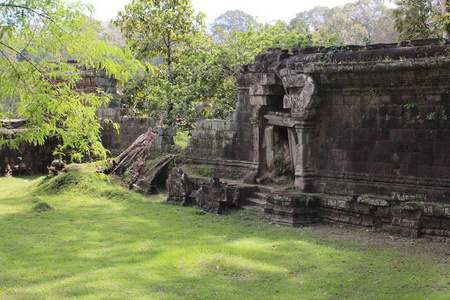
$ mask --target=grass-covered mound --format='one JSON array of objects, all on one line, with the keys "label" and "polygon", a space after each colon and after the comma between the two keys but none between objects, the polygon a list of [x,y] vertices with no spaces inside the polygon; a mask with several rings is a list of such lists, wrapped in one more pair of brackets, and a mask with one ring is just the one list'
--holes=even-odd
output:
[{"label": "grass-covered mound", "polygon": [[[69,167],[68,173],[53,177],[0,178],[0,299],[57,299],[66,298],[91,299],[370,299],[450,299],[450,271],[448,262],[450,251],[447,245],[393,237],[386,234],[354,228],[324,225],[305,228],[281,228],[268,223],[257,210],[237,211],[225,216],[206,215],[196,208],[165,205],[163,195],[147,198],[132,192],[95,173],[97,166],[76,165]],[[39,203],[47,203],[52,209],[37,212],[34,208]]]}]

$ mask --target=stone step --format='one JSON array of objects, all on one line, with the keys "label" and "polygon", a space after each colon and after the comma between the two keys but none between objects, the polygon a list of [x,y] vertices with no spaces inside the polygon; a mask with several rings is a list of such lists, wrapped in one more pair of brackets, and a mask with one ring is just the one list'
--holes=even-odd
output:
[{"label": "stone step", "polygon": [[266,201],[263,199],[265,199],[268,194],[269,193],[261,192],[254,192],[250,198],[255,198],[260,199]]},{"label": "stone step", "polygon": [[251,197],[247,198],[244,204],[240,206],[245,209],[246,209],[254,207],[261,208],[259,209],[263,210],[266,203],[266,202],[264,199],[264,197]]}]

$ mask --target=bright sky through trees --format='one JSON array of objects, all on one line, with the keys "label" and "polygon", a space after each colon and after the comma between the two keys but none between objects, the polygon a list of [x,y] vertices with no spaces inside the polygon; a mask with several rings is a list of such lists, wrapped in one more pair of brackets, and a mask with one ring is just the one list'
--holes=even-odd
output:
[{"label": "bright sky through trees", "polygon": [[[348,0],[320,0],[310,1],[288,0],[280,0],[275,2],[255,0],[229,0],[225,1],[197,0],[192,0],[193,6],[196,12],[204,12],[206,15],[206,23],[209,24],[222,14],[229,10],[241,10],[255,17],[258,22],[266,22],[280,19],[287,22],[293,18],[298,12],[307,11],[316,6],[322,6],[333,7],[356,1]],[[125,5],[133,0],[81,0],[81,2],[91,4],[95,7],[96,13],[95,18],[99,20],[104,21],[116,18],[118,10],[123,10]],[[390,7],[394,7],[393,3],[389,0],[385,0],[385,4]]]}]

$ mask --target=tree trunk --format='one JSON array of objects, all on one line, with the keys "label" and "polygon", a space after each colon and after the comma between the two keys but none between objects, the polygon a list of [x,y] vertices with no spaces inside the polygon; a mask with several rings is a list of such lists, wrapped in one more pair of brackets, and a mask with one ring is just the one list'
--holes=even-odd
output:
[{"label": "tree trunk", "polygon": [[[441,0],[441,12],[443,15],[447,13],[448,13],[449,10],[447,6],[448,2],[448,0]],[[449,40],[450,35],[449,30],[449,25],[447,24],[446,23],[444,29],[443,34],[443,38],[447,40]]]}]

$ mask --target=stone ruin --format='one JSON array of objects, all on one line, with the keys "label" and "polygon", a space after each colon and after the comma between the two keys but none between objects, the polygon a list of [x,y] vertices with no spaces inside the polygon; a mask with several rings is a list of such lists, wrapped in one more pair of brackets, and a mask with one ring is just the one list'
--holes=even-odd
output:
[{"label": "stone ruin", "polygon": [[[0,176],[17,175],[43,174],[48,172],[48,168],[54,159],[53,152],[58,144],[56,139],[49,138],[45,142],[45,144],[36,146],[24,142],[16,150],[5,147],[0,147]],[[76,60],[67,61],[80,70],[81,80],[75,85],[74,89],[79,92],[88,93],[94,93],[98,94],[98,89],[110,95],[111,99],[107,108],[118,108],[120,103],[120,98],[117,93],[116,84],[116,79],[109,77],[104,70],[88,69],[81,66]],[[22,130],[26,120],[20,119],[12,120],[0,120],[0,132],[3,136],[3,138],[8,139],[16,133]],[[105,107],[102,111],[107,110]]]},{"label": "stone ruin", "polygon": [[314,222],[318,220],[384,228],[394,233],[415,237],[427,235],[439,240],[449,240],[450,218],[450,61],[450,46],[444,39],[407,41],[399,43],[325,48],[321,47],[308,47],[290,50],[270,49],[264,54],[257,56],[253,64],[246,65],[239,79],[239,97],[238,106],[231,119],[226,121],[199,121],[192,135],[187,152],[194,162],[215,165],[216,176],[225,176],[231,173],[249,185],[272,183],[296,188],[297,193],[286,193],[283,189],[246,196],[259,199],[267,216],[276,223],[295,226]]},{"label": "stone ruin", "polygon": [[[193,130],[184,155],[194,163],[214,165],[214,176],[243,180],[242,184],[222,182],[217,177],[211,182],[178,174],[170,175],[167,183],[170,202],[185,205],[195,203],[209,212],[218,213],[236,207],[259,206],[276,225],[300,226],[321,221],[379,227],[394,233],[413,237],[430,236],[437,240],[448,241],[450,224],[450,58],[450,45],[444,40],[416,40],[392,44],[333,47],[308,47],[290,50],[270,49],[264,54],[257,56],[254,63],[244,66],[238,81],[239,98],[236,109],[229,120],[199,120]],[[152,119],[126,117],[123,110],[113,108],[119,106],[116,96],[108,107],[99,111],[99,117],[112,119],[122,125],[119,136],[107,124],[103,133],[103,144],[117,154],[124,150],[139,136],[158,127]],[[1,174],[17,171],[24,165],[31,170],[32,161],[44,161],[23,153],[37,153],[48,158],[48,151],[37,149],[26,150],[26,145],[17,154],[2,148]],[[106,91],[115,94],[115,82],[96,70],[83,70],[83,80],[76,88],[81,91],[94,91],[99,85]],[[153,143],[154,151],[169,152],[173,149],[173,132],[164,130]],[[5,131],[20,130],[20,121],[3,125]],[[42,166],[32,167],[39,171]]]}]

